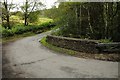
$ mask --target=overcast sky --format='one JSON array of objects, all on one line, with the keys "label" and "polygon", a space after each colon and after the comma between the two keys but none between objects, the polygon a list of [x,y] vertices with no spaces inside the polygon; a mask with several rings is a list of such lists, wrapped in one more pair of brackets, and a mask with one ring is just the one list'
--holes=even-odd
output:
[{"label": "overcast sky", "polygon": [[[40,0],[41,2],[45,4],[47,9],[51,8],[57,0]],[[26,1],[24,0],[8,0],[8,3],[12,3],[11,2],[15,4],[24,4],[22,3]]]}]

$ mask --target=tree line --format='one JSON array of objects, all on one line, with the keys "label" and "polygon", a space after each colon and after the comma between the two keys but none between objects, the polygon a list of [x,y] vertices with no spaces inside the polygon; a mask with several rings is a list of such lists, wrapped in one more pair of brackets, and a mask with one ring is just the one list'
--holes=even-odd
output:
[{"label": "tree line", "polygon": [[53,18],[56,22],[56,23],[60,28],[61,29],[57,32],[57,36],[58,35],[69,37],[81,38],[96,39],[108,39],[114,41],[120,41],[120,8],[120,2],[83,2],[85,3],[77,2],[63,2],[61,3],[60,3],[58,8],[52,7],[54,8],[45,11],[46,15],[49,17]]}]

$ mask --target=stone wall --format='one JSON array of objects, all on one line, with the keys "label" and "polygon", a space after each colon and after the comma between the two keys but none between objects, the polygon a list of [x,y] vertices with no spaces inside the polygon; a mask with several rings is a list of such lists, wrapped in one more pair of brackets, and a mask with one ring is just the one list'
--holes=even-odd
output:
[{"label": "stone wall", "polygon": [[96,47],[97,42],[93,40],[87,40],[72,38],[60,37],[56,36],[48,35],[46,39],[47,42],[53,45],[64,48],[69,49],[71,49],[77,51],[91,53],[95,53],[99,51],[97,50]]},{"label": "stone wall", "polygon": [[73,38],[63,37],[57,36],[49,35],[46,37],[46,41],[51,44],[56,46],[68,49],[70,49],[81,52],[92,53],[99,53],[103,52],[116,53],[120,53],[120,43],[99,43],[95,40],[91,40],[79,39]]}]

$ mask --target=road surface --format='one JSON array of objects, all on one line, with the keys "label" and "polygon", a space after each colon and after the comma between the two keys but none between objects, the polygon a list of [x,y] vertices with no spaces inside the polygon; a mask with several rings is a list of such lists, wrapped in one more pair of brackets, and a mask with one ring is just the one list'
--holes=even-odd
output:
[{"label": "road surface", "polygon": [[79,58],[62,54],[58,53],[48,49],[39,43],[39,40],[43,38],[42,37],[46,36],[49,32],[47,32],[45,33],[39,34],[35,36],[28,37],[3,45],[3,77],[12,78],[18,77],[21,78],[117,78],[118,76],[118,62],[102,61],[98,60],[88,59]]}]

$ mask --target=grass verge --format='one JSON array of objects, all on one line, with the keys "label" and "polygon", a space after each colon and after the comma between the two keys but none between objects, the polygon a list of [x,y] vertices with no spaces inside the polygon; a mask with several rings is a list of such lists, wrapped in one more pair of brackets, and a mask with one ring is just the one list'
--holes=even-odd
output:
[{"label": "grass verge", "polygon": [[0,39],[0,43],[4,44],[10,42],[17,41],[15,40],[21,39],[25,37],[32,36],[36,34],[32,32],[27,32],[22,34],[11,36],[13,37],[8,37]]},{"label": "grass verge", "polygon": [[78,53],[77,52],[72,50],[67,49],[54,46],[46,42],[46,37],[43,37],[40,41],[44,46],[55,51],[65,53],[70,55],[74,55]]},{"label": "grass verge", "polygon": [[73,56],[81,58],[90,59],[95,59],[99,60],[110,61],[119,62],[120,60],[119,53],[101,53],[97,54],[99,53],[94,54],[90,53],[79,52],[72,50],[58,47],[53,45],[46,42],[46,37],[43,37],[40,41],[42,45],[43,45],[48,48],[54,51],[62,53]]}]

